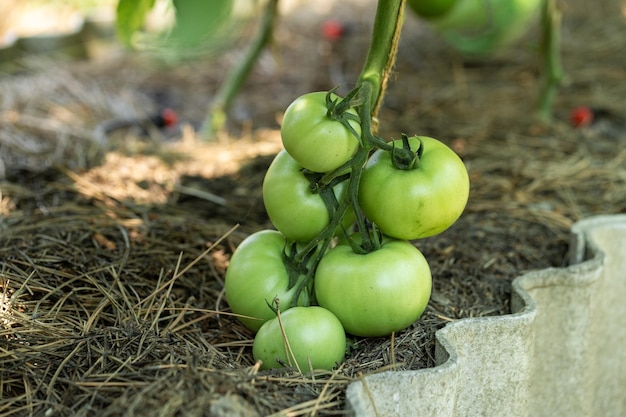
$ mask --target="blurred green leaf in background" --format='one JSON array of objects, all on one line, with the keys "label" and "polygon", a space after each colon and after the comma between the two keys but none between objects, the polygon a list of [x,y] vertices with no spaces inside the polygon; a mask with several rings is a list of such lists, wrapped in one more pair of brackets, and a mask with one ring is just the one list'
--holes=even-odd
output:
[{"label": "blurred green leaf in background", "polygon": [[224,28],[232,15],[233,0],[173,0],[176,17],[176,22],[170,34],[170,40],[175,45],[183,47],[198,47],[204,42],[219,34],[220,30]]},{"label": "blurred green leaf in background", "polygon": [[117,7],[117,12],[116,27],[119,38],[129,47],[132,43],[133,34],[143,27],[147,15],[151,10],[155,4],[155,0],[120,0]]},{"label": "blurred green leaf in background", "polygon": [[175,22],[160,33],[145,34],[141,31],[151,11],[158,8],[157,0],[119,0],[117,8],[117,30],[120,40],[129,47],[138,47],[137,36],[141,35],[142,41],[138,43],[144,47],[161,49],[161,52],[177,53],[184,54],[190,52],[205,52],[230,37],[228,32],[233,15],[234,0],[168,0],[165,8],[172,12]]}]

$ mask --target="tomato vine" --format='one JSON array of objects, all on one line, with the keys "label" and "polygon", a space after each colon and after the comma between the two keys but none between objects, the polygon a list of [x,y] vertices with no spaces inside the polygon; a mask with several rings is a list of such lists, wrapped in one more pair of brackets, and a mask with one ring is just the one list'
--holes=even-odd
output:
[{"label": "tomato vine", "polygon": [[[374,147],[403,155],[399,157],[413,159],[415,154],[408,148],[396,149],[382,138],[376,135],[377,127],[377,115],[384,96],[389,76],[395,62],[403,21],[406,0],[380,0],[377,7],[370,46],[365,63],[355,88],[339,101],[331,99],[332,90],[327,96],[328,116],[344,124],[359,140],[361,145],[354,156],[344,165],[318,179],[312,186],[324,190],[339,180],[348,180],[348,191],[340,201],[330,205],[331,220],[322,232],[289,260],[296,265],[310,260],[312,252],[317,251],[313,258],[310,270],[314,271],[328,249],[346,211],[351,207],[356,217],[356,226],[360,236],[360,243],[356,243],[346,232],[346,237],[356,253],[365,254],[376,250],[380,247],[382,238],[377,230],[369,228],[358,202],[359,183],[364,165]],[[350,123],[353,118],[346,110],[356,108],[361,129],[361,135],[357,135]],[[312,279],[312,274],[307,274],[307,279],[301,283],[295,297],[297,300],[299,292],[308,285],[307,281]]]},{"label": "tomato vine", "polygon": [[[454,223],[465,207],[469,190],[469,181],[464,164],[456,154],[444,144],[432,138],[403,136],[400,140],[388,141],[378,135],[378,114],[394,64],[404,18],[405,0],[379,0],[377,8],[369,51],[355,87],[341,99],[333,91],[308,93],[294,100],[285,111],[281,128],[284,149],[276,156],[266,175],[263,186],[264,203],[271,221],[287,240],[281,254],[283,267],[276,275],[288,277],[281,305],[284,309],[297,308],[304,304],[323,307],[338,318],[346,331],[358,336],[383,336],[405,328],[419,318],[429,300],[432,282],[429,266],[421,253],[409,240],[440,232]],[[261,341],[254,343],[271,351],[268,358],[281,357],[279,338],[287,339],[287,332],[272,319],[258,329]],[[256,311],[259,297],[266,297],[267,308],[276,297],[272,292],[255,296],[255,305],[241,312]],[[409,228],[410,233],[398,232],[392,221],[400,217],[400,226]],[[380,200],[375,194],[389,185],[393,191]],[[258,287],[264,276],[255,274],[250,285]],[[450,196],[455,196],[452,207],[439,207]],[[255,357],[260,360],[268,359],[259,346]],[[374,186],[363,187],[366,178],[374,177]],[[267,260],[275,260],[275,251],[265,254]],[[233,284],[235,294],[248,294]],[[378,179],[380,169],[387,178]],[[238,262],[236,250],[231,262]],[[251,270],[237,265],[235,270]],[[278,291],[273,286],[266,291]],[[344,303],[344,297],[354,301]],[[228,287],[229,275],[227,270],[226,283]],[[275,312],[279,321],[281,312]],[[392,210],[399,210],[399,217]]]}]

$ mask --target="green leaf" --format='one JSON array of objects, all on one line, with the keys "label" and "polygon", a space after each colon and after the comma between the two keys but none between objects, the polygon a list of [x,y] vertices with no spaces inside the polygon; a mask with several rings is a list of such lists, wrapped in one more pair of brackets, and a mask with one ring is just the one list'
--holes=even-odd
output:
[{"label": "green leaf", "polygon": [[129,46],[131,45],[132,35],[143,26],[147,14],[153,7],[155,3],[155,0],[119,0],[116,13],[117,13],[116,26],[117,32],[119,37],[123,43]]},{"label": "green leaf", "polygon": [[181,46],[194,47],[218,34],[218,32],[232,16],[233,0],[173,0],[173,4],[176,11],[176,23],[170,35],[172,40]]}]

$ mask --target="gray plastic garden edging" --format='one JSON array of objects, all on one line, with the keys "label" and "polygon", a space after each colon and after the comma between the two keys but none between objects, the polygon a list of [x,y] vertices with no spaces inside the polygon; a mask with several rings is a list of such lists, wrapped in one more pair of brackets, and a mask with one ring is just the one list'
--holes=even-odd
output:
[{"label": "gray plastic garden edging", "polygon": [[437,332],[436,367],[414,371],[392,371],[371,375],[349,385],[347,392],[347,408],[355,417],[447,416],[513,417],[522,416],[614,417],[626,415],[626,214],[590,217],[573,225],[570,267],[546,269],[525,274],[514,281],[511,305],[513,314],[495,317],[463,319],[452,323]]}]

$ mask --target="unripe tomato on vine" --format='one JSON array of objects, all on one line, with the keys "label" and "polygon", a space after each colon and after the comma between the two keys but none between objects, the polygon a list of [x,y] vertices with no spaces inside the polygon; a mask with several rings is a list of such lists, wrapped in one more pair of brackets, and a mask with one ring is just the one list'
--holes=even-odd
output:
[{"label": "unripe tomato on vine", "polygon": [[378,249],[368,253],[355,253],[352,246],[344,242],[339,244],[324,255],[317,269],[315,279],[315,294],[320,305],[329,310],[338,317],[347,332],[356,336],[385,336],[404,329],[417,320],[423,312],[430,298],[432,283],[430,268],[422,253],[409,242],[386,238]]},{"label": "unripe tomato on vine", "polygon": [[262,361],[260,369],[280,368],[291,364],[302,372],[307,372],[310,368],[330,370],[344,360],[346,345],[346,335],[341,323],[330,311],[318,306],[309,307],[294,307],[281,314],[280,319],[276,317],[264,324],[259,330],[254,340],[253,347],[253,355],[256,361]]},{"label": "unripe tomato on vine", "polygon": [[[411,240],[432,236],[442,232],[452,225],[461,215],[468,201],[470,185],[468,172],[463,162],[451,148],[437,140],[426,136],[416,137],[407,138],[410,149],[420,153],[414,166],[400,168],[395,165],[392,153],[381,149],[376,151],[369,159],[362,173],[358,196],[360,206],[367,218],[376,224],[384,234],[398,239]],[[395,148],[403,148],[403,140],[392,141]]]},{"label": "unripe tomato on vine", "polygon": [[454,47],[459,51],[472,55],[489,54],[509,45],[521,38],[528,30],[531,25],[531,20],[537,17],[542,0],[408,0],[408,5],[417,15],[430,22],[435,29]]},{"label": "unripe tomato on vine", "polygon": [[[303,167],[296,162],[286,151],[282,150],[276,156],[266,173],[263,184],[263,201],[269,217],[274,226],[290,240],[304,242],[312,240],[329,224],[331,215],[321,195],[313,192],[311,183],[303,171]],[[331,188],[337,199],[341,199],[346,192],[346,183],[342,182]],[[351,210],[342,223],[347,229],[354,220]]]},{"label": "unripe tomato on vine", "polygon": [[332,171],[340,167],[352,158],[359,146],[359,138],[361,130],[356,111],[350,109],[345,112],[353,117],[348,122],[352,129],[330,116],[327,95],[330,100],[335,101],[341,99],[336,94],[325,92],[315,92],[302,95],[289,105],[284,114],[281,127],[281,136],[283,144],[289,155],[303,167],[311,171],[323,173]]},{"label": "unripe tomato on vine", "polygon": [[448,13],[460,0],[408,0],[408,4],[415,13],[421,17],[425,18],[425,19],[441,17]]},{"label": "unripe tomato on vine", "polygon": [[[280,232],[272,230],[262,230],[247,237],[238,247],[231,258],[225,277],[225,292],[227,300],[232,312],[239,315],[238,319],[250,330],[256,331],[267,321],[275,317],[275,313],[269,306],[275,298],[279,298],[286,311],[292,304],[303,305],[309,305],[309,298],[306,292],[297,293],[297,287],[289,288],[290,280],[289,273],[283,261],[283,255],[287,242],[285,238]],[[294,300],[297,295],[299,300]]]}]

